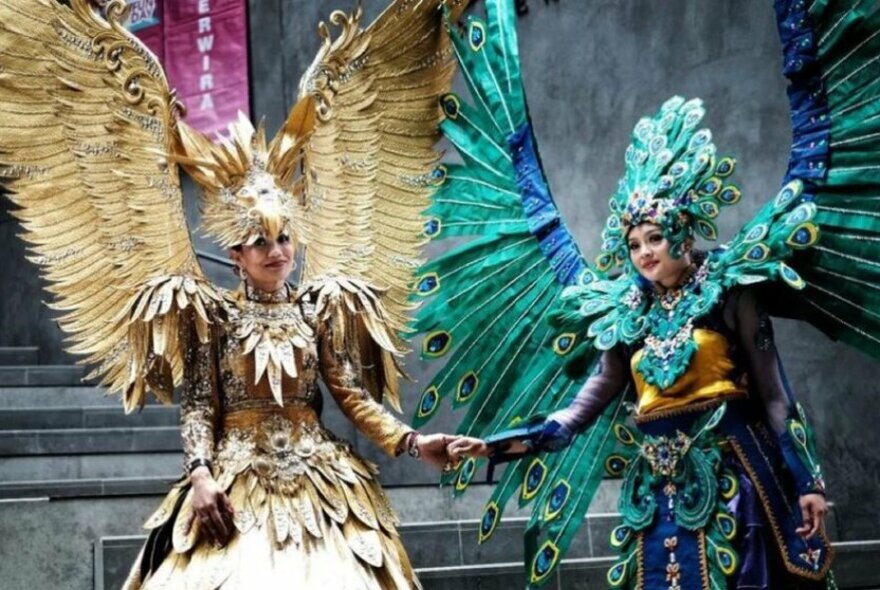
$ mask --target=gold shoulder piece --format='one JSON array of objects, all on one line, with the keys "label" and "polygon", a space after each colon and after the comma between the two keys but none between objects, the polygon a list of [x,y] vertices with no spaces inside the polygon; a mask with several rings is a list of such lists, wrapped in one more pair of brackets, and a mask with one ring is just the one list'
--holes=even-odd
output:
[{"label": "gold shoulder piece", "polygon": [[403,349],[401,341],[390,323],[380,290],[359,279],[337,275],[331,275],[314,280],[302,286],[298,295],[300,299],[305,298],[313,302],[319,325],[319,336],[332,339],[334,350],[346,350],[352,358],[359,362],[365,387],[376,400],[380,401],[384,395],[394,410],[400,412],[398,378],[406,376],[399,362]]}]

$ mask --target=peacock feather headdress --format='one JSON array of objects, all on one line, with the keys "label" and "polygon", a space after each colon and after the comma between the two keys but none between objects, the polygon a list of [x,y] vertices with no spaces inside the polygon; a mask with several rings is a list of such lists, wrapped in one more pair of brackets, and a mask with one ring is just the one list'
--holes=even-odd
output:
[{"label": "peacock feather headdress", "polygon": [[596,262],[600,270],[605,271],[624,264],[628,259],[626,236],[632,227],[647,222],[658,224],[671,243],[673,256],[680,256],[685,241],[696,234],[708,240],[716,240],[718,233],[714,220],[719,215],[721,206],[737,204],[741,197],[740,188],[727,182],[736,167],[735,160],[730,157],[717,158],[710,129],[697,129],[705,114],[701,99],[686,100],[677,96],[667,101],[653,118],[643,118],[635,126],[631,145],[627,148],[625,158],[626,171],[609,203],[611,211],[602,234],[603,244]]}]

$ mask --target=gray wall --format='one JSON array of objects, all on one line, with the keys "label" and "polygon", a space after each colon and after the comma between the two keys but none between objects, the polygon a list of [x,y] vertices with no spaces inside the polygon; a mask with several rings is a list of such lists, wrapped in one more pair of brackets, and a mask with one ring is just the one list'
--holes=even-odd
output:
[{"label": "gray wall", "polygon": [[[586,252],[596,247],[609,196],[622,169],[622,157],[633,124],[674,94],[705,99],[708,109],[707,123],[713,128],[720,150],[738,156],[744,204],[723,215],[722,237],[727,237],[777,190],[786,163],[790,131],[771,0],[590,0],[562,0],[548,5],[533,0],[530,14],[518,22],[525,83],[544,161],[557,201]],[[880,394],[876,378],[880,364],[841,345],[834,345],[808,326],[778,321],[778,341],[789,377],[816,421],[833,499],[838,503],[845,539],[880,538],[880,528],[874,505],[880,501],[880,472],[875,450],[880,447],[880,411],[873,402]],[[254,115],[265,115],[270,129],[278,128],[295,97],[298,78],[319,45],[314,24],[345,3],[338,0],[251,0],[250,16]],[[46,363],[70,362],[59,346],[60,336],[44,306],[33,267],[24,261],[14,222],[0,216],[0,242],[5,254],[0,273],[0,346],[39,345]],[[420,386],[406,387],[405,402],[409,413],[418,398]],[[412,358],[410,371],[422,382],[430,368]],[[372,19],[384,1],[366,0],[366,13]],[[451,428],[452,417],[442,414],[437,427]],[[229,279],[223,269],[208,269],[213,274]]]}]

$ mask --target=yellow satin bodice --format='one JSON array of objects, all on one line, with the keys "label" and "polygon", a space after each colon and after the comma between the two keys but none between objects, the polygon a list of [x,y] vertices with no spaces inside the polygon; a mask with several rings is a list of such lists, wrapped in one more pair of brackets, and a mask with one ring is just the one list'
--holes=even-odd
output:
[{"label": "yellow satin bodice", "polygon": [[673,385],[661,391],[657,386],[648,384],[636,369],[645,351],[638,350],[631,358],[631,369],[638,397],[638,416],[676,409],[729,396],[740,396],[746,393],[746,389],[731,379],[735,366],[730,356],[730,348],[727,339],[718,332],[706,329],[695,329],[693,335],[697,348],[685,373],[678,378]]}]

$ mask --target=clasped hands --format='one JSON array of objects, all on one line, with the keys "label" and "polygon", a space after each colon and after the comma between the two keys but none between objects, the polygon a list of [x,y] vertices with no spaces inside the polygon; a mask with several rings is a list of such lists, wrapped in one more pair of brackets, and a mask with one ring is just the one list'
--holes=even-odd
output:
[{"label": "clasped hands", "polygon": [[489,447],[481,439],[456,435],[438,433],[426,435],[418,434],[414,443],[418,450],[418,455],[420,459],[444,471],[448,471],[455,468],[463,458],[471,456],[489,456]]}]

